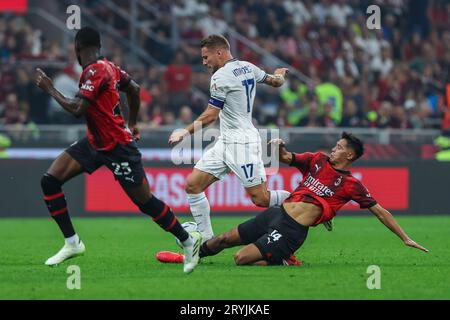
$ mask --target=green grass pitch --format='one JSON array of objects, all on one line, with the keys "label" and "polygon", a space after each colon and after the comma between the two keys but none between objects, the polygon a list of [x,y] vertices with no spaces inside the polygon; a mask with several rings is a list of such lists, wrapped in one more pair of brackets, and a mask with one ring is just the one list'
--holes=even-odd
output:
[{"label": "green grass pitch", "polygon": [[[74,219],[74,224],[87,249],[85,256],[74,258],[54,268],[44,266],[44,260],[61,248],[62,240],[56,225],[50,218],[34,219],[0,219],[1,250],[0,273],[0,299],[223,299],[227,300],[252,299],[450,299],[450,217],[397,217],[400,224],[412,238],[431,250],[428,254],[405,246],[374,217],[339,217],[335,218],[335,230],[329,233],[321,226],[311,228],[307,240],[297,254],[306,263],[301,267],[235,267],[232,256],[239,248],[229,249],[214,257],[204,259],[191,275],[183,274],[181,265],[161,264],[155,260],[155,253],[161,250],[178,250],[173,237],[162,231],[148,218],[112,218]],[[245,218],[213,217],[213,225],[217,234],[224,232],[242,222]],[[66,285],[68,276],[67,267],[71,265],[79,265],[81,272],[81,290],[69,290]],[[381,271],[381,289],[369,290],[366,285],[369,274],[366,269],[371,265],[378,265]]]}]

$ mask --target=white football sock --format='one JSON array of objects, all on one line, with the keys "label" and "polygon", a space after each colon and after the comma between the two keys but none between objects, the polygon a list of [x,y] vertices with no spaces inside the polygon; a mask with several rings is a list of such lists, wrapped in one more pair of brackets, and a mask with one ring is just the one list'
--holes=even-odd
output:
[{"label": "white football sock", "polygon": [[214,235],[211,224],[210,215],[210,207],[209,202],[204,192],[198,194],[187,194],[188,200],[192,214],[198,226],[198,231],[202,234],[204,241],[205,241],[213,237]]},{"label": "white football sock", "polygon": [[65,243],[69,245],[76,245],[78,244],[80,240],[77,234],[74,235],[68,238],[65,238]]},{"label": "white football sock", "polygon": [[270,194],[270,200],[269,207],[277,206],[281,206],[281,205],[285,199],[289,197],[290,193],[284,190],[269,190]]}]

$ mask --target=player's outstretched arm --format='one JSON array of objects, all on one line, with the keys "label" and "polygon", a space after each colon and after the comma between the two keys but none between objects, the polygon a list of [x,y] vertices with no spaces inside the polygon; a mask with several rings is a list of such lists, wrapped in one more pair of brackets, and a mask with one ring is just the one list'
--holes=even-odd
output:
[{"label": "player's outstretched arm", "polygon": [[272,139],[267,143],[273,145],[278,146],[279,150],[279,161],[286,164],[290,164],[292,160],[292,153],[287,150],[285,146],[285,142],[281,139]]},{"label": "player's outstretched arm", "polygon": [[273,87],[281,87],[285,82],[285,78],[287,75],[289,71],[287,68],[279,68],[275,70],[273,75],[268,74],[265,80],[264,79],[264,83],[269,85]]},{"label": "player's outstretched arm", "polygon": [[387,227],[394,233],[403,241],[405,245],[421,250],[428,253],[429,250],[416,243],[416,242],[409,238],[400,226],[396,221],[390,212],[385,209],[378,204],[377,204],[369,208],[370,211]]},{"label": "player's outstretched arm", "polygon": [[183,138],[193,133],[200,128],[206,127],[216,121],[219,115],[221,109],[208,105],[207,109],[191,124],[183,130],[177,130],[173,132],[169,138],[169,144],[172,145],[177,143],[183,140]]},{"label": "player's outstretched arm", "polygon": [[129,117],[128,126],[131,131],[133,136],[135,140],[140,140],[140,135],[139,130],[137,126],[137,119],[140,106],[140,86],[133,80],[131,80],[124,90],[126,92],[127,100],[129,108]]},{"label": "player's outstretched arm", "polygon": [[84,115],[90,103],[86,100],[78,97],[72,98],[67,98],[58,91],[53,85],[52,81],[41,69],[37,68],[36,71],[37,71],[36,82],[37,86],[54,98],[64,109],[72,114],[76,117],[80,117]]}]

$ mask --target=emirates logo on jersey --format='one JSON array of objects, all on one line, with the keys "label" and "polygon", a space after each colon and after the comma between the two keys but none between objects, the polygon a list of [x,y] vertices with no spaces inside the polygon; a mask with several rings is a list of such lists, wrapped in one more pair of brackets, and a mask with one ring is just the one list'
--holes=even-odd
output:
[{"label": "emirates logo on jersey", "polygon": [[332,197],[334,194],[334,192],[321,182],[310,175],[309,175],[304,182],[304,186],[317,195],[323,197]]}]

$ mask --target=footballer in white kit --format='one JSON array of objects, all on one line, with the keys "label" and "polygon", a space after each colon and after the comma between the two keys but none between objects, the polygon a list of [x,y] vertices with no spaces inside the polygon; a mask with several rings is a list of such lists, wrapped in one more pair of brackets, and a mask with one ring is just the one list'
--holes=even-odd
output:
[{"label": "footballer in white kit", "polygon": [[267,73],[251,63],[234,59],[230,51],[230,46],[227,40],[221,35],[211,35],[201,41],[201,51],[203,63],[212,73],[210,88],[211,95],[206,110],[191,124],[181,131],[177,130],[172,133],[169,139],[169,144],[178,143],[201,127],[205,127],[220,118],[220,136],[214,146],[205,152],[188,177],[186,183],[186,191],[190,208],[200,231],[206,241],[214,236],[210,219],[210,207],[204,191],[213,183],[222,178],[231,171],[238,176],[254,204],[261,207],[280,205],[289,196],[289,192],[282,190],[267,190],[266,177],[262,156],[261,138],[258,131],[252,123],[252,111],[257,83],[264,83],[274,87],[280,87],[285,81],[284,77],[289,71],[285,68],[276,69],[273,75]]},{"label": "footballer in white kit", "polygon": [[262,158],[261,141],[259,133],[252,123],[252,116],[253,102],[255,98],[256,84],[264,81],[267,76],[265,72],[249,62],[231,59],[222,67],[216,71],[212,77],[210,87],[211,96],[209,100],[209,104],[221,110],[219,114],[220,122],[220,136],[214,146],[206,152],[194,168],[209,173],[219,179],[231,171],[237,175],[245,188],[254,186],[266,181],[266,175]]}]

